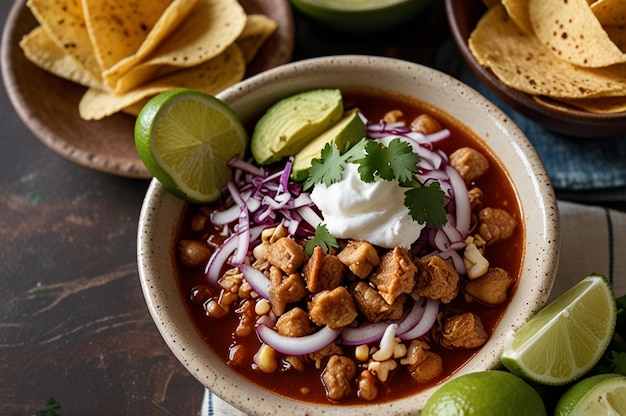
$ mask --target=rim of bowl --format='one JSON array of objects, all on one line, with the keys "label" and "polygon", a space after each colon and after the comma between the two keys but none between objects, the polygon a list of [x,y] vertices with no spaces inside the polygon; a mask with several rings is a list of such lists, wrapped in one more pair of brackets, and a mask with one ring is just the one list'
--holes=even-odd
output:
[{"label": "rim of bowl", "polygon": [[[503,163],[501,154],[508,154],[511,165],[507,169],[516,189],[522,208],[522,215],[526,231],[523,263],[516,293],[490,339],[469,362],[455,372],[454,376],[496,367],[507,337],[547,301],[556,273],[559,256],[560,238],[556,198],[547,173],[536,151],[518,127],[497,107],[467,85],[439,71],[417,64],[391,58],[355,55],[307,59],[290,63],[264,72],[225,90],[217,96],[227,103],[243,119],[256,116],[274,102],[295,92],[318,87],[349,87],[370,83],[386,89],[393,85],[407,96],[416,96],[409,91],[435,90],[437,96],[427,101],[456,118],[482,138]],[[223,361],[215,356],[200,336],[189,318],[173,275],[173,240],[184,202],[171,195],[154,178],[149,187],[140,213],[137,240],[140,283],[150,313],[166,344],[192,375],[221,398],[244,411],[256,414],[273,414],[278,410],[304,412],[311,415],[326,414],[331,410],[344,415],[376,415],[382,412],[402,413],[419,411],[438,386],[393,402],[347,406],[315,405],[281,397],[249,382],[225,365]],[[398,85],[411,85],[408,93]],[[447,108],[449,103],[457,106],[455,112]]]},{"label": "rim of bowl", "polygon": [[360,13],[363,12],[376,12],[394,8],[412,3],[426,2],[428,0],[422,0],[418,1],[412,0],[388,0],[384,2],[379,2],[381,1],[367,3],[367,2],[360,6],[354,6],[349,2],[340,4],[336,1],[310,0],[297,0],[300,2],[316,8],[330,12]]}]

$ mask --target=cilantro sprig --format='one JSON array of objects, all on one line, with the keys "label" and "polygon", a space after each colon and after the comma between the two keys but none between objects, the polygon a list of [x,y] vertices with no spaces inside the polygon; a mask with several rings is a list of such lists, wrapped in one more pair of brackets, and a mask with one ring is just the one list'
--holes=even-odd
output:
[{"label": "cilantro sprig", "polygon": [[308,240],[304,247],[305,253],[308,256],[312,256],[315,246],[320,246],[324,252],[328,253],[331,247],[338,248],[340,247],[336,239],[328,230],[325,224],[321,224],[316,227],[315,234],[310,240]]},{"label": "cilantro sprig", "polygon": [[445,206],[446,197],[438,182],[433,181],[426,184],[418,182],[415,175],[420,172],[418,166],[420,160],[419,156],[414,153],[411,146],[398,138],[392,139],[387,146],[377,141],[364,138],[342,155],[335,143],[327,143],[323,149],[319,159],[313,159],[308,177],[304,183],[304,189],[308,189],[317,184],[322,184],[329,186],[342,180],[346,164],[351,163],[358,164],[358,171],[362,180],[368,183],[374,182],[377,177],[383,180],[397,180],[401,186],[408,188],[405,194],[404,203],[413,219],[419,223],[435,228],[442,226],[447,222]]}]

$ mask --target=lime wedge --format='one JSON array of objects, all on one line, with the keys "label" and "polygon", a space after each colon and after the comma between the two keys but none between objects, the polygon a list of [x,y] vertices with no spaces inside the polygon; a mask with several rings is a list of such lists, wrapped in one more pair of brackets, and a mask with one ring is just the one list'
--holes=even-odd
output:
[{"label": "lime wedge", "polygon": [[596,364],[609,344],[614,331],[616,320],[616,303],[610,284],[603,275],[593,274],[582,280],[569,290],[558,297],[532,317],[511,337],[505,345],[501,360],[504,366],[517,375],[540,384],[553,385],[564,385],[581,377]]},{"label": "lime wedge", "polygon": [[215,97],[198,91],[185,89],[174,89],[162,93],[152,98],[141,110],[135,124],[135,144],[141,160],[153,176],[167,189],[173,194],[184,200],[196,203],[206,203],[216,200],[232,175],[232,170],[226,165],[235,155],[244,156],[248,141],[247,133],[237,116],[227,105]]},{"label": "lime wedge", "polygon": [[618,374],[601,374],[585,378],[578,382],[568,389],[558,401],[554,414],[556,416],[574,416],[597,415],[626,415],[626,376]]}]

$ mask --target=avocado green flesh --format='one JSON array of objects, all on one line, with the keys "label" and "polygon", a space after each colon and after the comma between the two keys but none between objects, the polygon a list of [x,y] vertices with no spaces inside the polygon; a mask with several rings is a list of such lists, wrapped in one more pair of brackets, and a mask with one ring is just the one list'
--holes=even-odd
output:
[{"label": "avocado green flesh", "polygon": [[302,181],[306,179],[313,159],[319,158],[322,150],[327,143],[335,143],[342,154],[359,141],[366,136],[366,128],[358,113],[358,109],[352,109],[347,112],[342,119],[310,142],[299,152],[295,156],[292,168],[291,178],[296,181]]},{"label": "avocado green flesh", "polygon": [[343,102],[340,90],[336,89],[317,89],[296,94],[281,100],[268,109],[258,122],[252,135],[251,142],[251,151],[255,161],[261,165],[266,165],[278,161],[284,157],[296,154],[313,138],[320,134],[338,121],[343,116]]}]

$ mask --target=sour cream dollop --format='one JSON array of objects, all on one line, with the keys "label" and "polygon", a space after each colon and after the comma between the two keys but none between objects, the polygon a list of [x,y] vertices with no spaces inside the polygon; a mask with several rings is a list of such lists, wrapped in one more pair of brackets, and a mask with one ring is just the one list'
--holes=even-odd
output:
[{"label": "sour cream dollop", "polygon": [[345,168],[343,180],[328,186],[319,183],[312,189],[311,196],[313,201],[321,211],[324,222],[329,232],[337,238],[347,239],[364,240],[381,247],[388,248],[400,247],[408,249],[418,238],[424,226],[413,220],[408,209],[404,204],[404,193],[407,188],[402,188],[396,180],[387,181],[377,178],[372,184],[362,181],[356,164],[348,163]]}]

